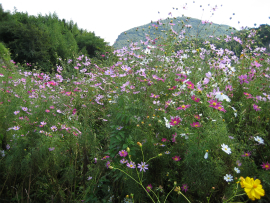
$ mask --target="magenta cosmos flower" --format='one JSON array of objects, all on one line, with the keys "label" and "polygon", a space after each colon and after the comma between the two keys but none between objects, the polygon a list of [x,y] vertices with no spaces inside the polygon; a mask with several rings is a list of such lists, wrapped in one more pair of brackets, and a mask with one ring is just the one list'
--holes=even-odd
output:
[{"label": "magenta cosmos flower", "polygon": [[240,156],[244,157],[248,157],[251,156],[251,153],[249,152],[244,152],[244,154]]},{"label": "magenta cosmos flower", "polygon": [[201,124],[198,122],[194,122],[191,124],[189,124],[193,127],[201,127]]},{"label": "magenta cosmos flower", "polygon": [[146,188],[147,192],[148,192],[152,189],[152,185],[150,183]]},{"label": "magenta cosmos flower", "polygon": [[261,110],[258,105],[253,104],[253,107],[255,111],[260,111]]},{"label": "magenta cosmos flower", "polygon": [[188,188],[187,184],[183,184],[181,188],[182,188],[183,191],[187,192]]},{"label": "magenta cosmos flower", "polygon": [[165,138],[161,138],[163,139],[160,141],[164,142],[169,141]]},{"label": "magenta cosmos flower", "polygon": [[196,102],[199,102],[201,100],[194,95],[190,97],[192,98],[192,100]]},{"label": "magenta cosmos flower", "polygon": [[188,81],[189,82],[186,82],[188,88],[190,89],[194,89],[194,84],[192,82]]},{"label": "magenta cosmos flower", "polygon": [[267,163],[262,162],[264,163],[261,165],[263,169],[268,170],[270,169],[270,165],[267,161]]},{"label": "magenta cosmos flower", "polygon": [[176,89],[176,86],[174,86],[170,88],[167,90],[172,90]]},{"label": "magenta cosmos flower", "polygon": [[211,104],[208,106],[215,108],[216,109],[222,105],[219,105],[223,102],[217,102],[217,98],[216,100],[211,99],[211,100],[207,102]]},{"label": "magenta cosmos flower", "polygon": [[224,106],[220,106],[216,108],[214,108],[220,111],[226,112],[226,110],[222,107]]},{"label": "magenta cosmos flower", "polygon": [[125,157],[129,154],[124,150],[121,150],[120,152],[119,150],[119,154],[121,157]]},{"label": "magenta cosmos flower", "polygon": [[178,125],[180,122],[181,121],[179,117],[174,117],[176,118],[171,119],[171,121],[169,122],[171,126]]},{"label": "magenta cosmos flower", "polygon": [[183,105],[179,107],[178,106],[177,110],[184,110],[190,107],[192,105]]},{"label": "magenta cosmos flower", "polygon": [[180,161],[181,158],[178,156],[176,156],[171,158],[175,161]]},{"label": "magenta cosmos flower", "polygon": [[240,84],[246,83],[250,83],[249,82],[247,79],[247,75],[242,75],[238,77],[240,80]]}]

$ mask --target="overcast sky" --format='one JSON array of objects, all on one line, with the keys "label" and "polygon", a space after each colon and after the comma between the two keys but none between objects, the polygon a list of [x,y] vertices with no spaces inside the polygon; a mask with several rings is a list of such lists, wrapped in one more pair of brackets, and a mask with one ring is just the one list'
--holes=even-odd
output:
[{"label": "overcast sky", "polygon": [[[151,20],[155,21],[169,17],[169,12],[172,12],[172,16],[176,17],[184,15],[190,17],[197,18],[201,20],[209,20],[215,23],[229,25],[239,30],[242,26],[254,27],[255,22],[257,25],[264,24],[270,24],[270,0],[194,0],[137,0],[135,1],[127,0],[44,0],[0,0],[0,3],[5,11],[9,10],[13,12],[15,6],[18,12],[28,12],[29,15],[56,13],[60,19],[73,20],[79,27],[95,33],[111,45],[114,43],[120,33],[137,26],[143,25],[151,22]],[[216,5],[217,7],[216,11],[212,12]],[[178,9],[173,9],[173,7]]]}]

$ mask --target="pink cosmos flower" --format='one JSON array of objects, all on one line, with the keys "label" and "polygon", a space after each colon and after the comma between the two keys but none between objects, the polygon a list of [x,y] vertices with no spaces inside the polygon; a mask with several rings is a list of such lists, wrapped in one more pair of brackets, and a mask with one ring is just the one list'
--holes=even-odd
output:
[{"label": "pink cosmos flower", "polygon": [[217,98],[216,100],[210,99],[212,100],[208,101],[208,103],[212,104],[208,106],[218,109],[217,108],[222,105],[219,105],[223,102],[217,102]]},{"label": "pink cosmos flower", "polygon": [[262,162],[264,163],[261,165],[263,169],[268,170],[270,169],[270,165],[267,161],[267,163]]},{"label": "pink cosmos flower", "polygon": [[172,141],[172,142],[176,142],[177,133],[176,133],[171,136],[173,136]]},{"label": "pink cosmos flower", "polygon": [[175,161],[180,161],[181,158],[178,156],[176,156],[171,158]]},{"label": "pink cosmos flower", "polygon": [[261,110],[258,105],[253,104],[253,107],[255,111],[261,111]]},{"label": "pink cosmos flower", "polygon": [[152,92],[150,97],[155,98],[159,98],[159,95],[156,95],[154,94]]},{"label": "pink cosmos flower", "polygon": [[237,159],[236,163],[239,167],[240,166],[243,164],[238,160]]},{"label": "pink cosmos flower", "polygon": [[131,168],[135,168],[136,167],[135,163],[131,161],[130,163],[127,163],[127,167]]},{"label": "pink cosmos flower", "polygon": [[44,111],[48,113],[51,111],[47,109]]},{"label": "pink cosmos flower", "polygon": [[110,165],[110,161],[107,161],[106,165],[107,169],[108,169]]},{"label": "pink cosmos flower", "polygon": [[189,124],[193,127],[201,127],[201,124],[198,122],[194,122],[191,124]]},{"label": "pink cosmos flower", "polygon": [[176,118],[171,119],[171,121],[169,122],[171,126],[178,125],[180,123],[181,119],[178,117],[174,117]]},{"label": "pink cosmos flower", "polygon": [[77,109],[73,109],[72,114],[74,115],[76,113]]},{"label": "pink cosmos flower", "polygon": [[176,86],[174,86],[170,88],[167,90],[172,90],[176,89]]},{"label": "pink cosmos flower", "polygon": [[196,102],[199,102],[201,100],[194,95],[190,97],[192,98],[192,100]]},{"label": "pink cosmos flower", "polygon": [[192,105],[183,105],[179,107],[178,106],[177,110],[181,110],[179,109],[184,110],[190,107]]},{"label": "pink cosmos flower", "polygon": [[119,154],[121,157],[125,157],[129,154],[124,150],[121,150],[120,152],[119,150]]},{"label": "pink cosmos flower", "polygon": [[220,106],[216,108],[217,110],[225,112],[227,111],[222,107],[224,106]]},{"label": "pink cosmos flower", "polygon": [[23,112],[24,111],[27,111],[29,109],[26,107],[22,107]]},{"label": "pink cosmos flower", "polygon": [[194,89],[194,84],[192,82],[188,81],[189,82],[186,82],[188,88],[190,89]]},{"label": "pink cosmos flower", "polygon": [[123,159],[119,161],[121,162],[119,163],[123,164],[128,162],[128,160],[124,159]]},{"label": "pink cosmos flower", "polygon": [[165,138],[161,138],[163,139],[160,141],[164,142],[169,141]]},{"label": "pink cosmos flower", "polygon": [[248,157],[251,156],[251,153],[249,152],[244,152],[244,154],[240,156],[244,157]]},{"label": "pink cosmos flower", "polygon": [[199,120],[200,120],[200,116],[198,115],[194,115],[195,118]]},{"label": "pink cosmos flower", "polygon": [[244,92],[244,93],[247,97],[248,98],[253,98],[251,94]]},{"label": "pink cosmos flower", "polygon": [[147,192],[150,192],[151,188],[152,190],[152,185],[150,183],[146,188]]},{"label": "pink cosmos flower", "polygon": [[109,156],[105,156],[101,159],[103,160],[109,158]]},{"label": "pink cosmos flower", "polygon": [[14,114],[16,115],[21,111],[15,111]]},{"label": "pink cosmos flower", "polygon": [[185,194],[187,192],[188,188],[187,184],[183,184],[181,188],[182,188],[183,191],[185,191]]},{"label": "pink cosmos flower", "polygon": [[56,86],[56,83],[52,81],[51,81],[47,83],[51,85],[53,86]]},{"label": "pink cosmos flower", "polygon": [[52,126],[51,129],[53,131],[57,131],[57,127],[56,126]]},{"label": "pink cosmos flower", "polygon": [[240,80],[240,84],[246,83],[250,83],[249,82],[247,79],[247,75],[242,75],[238,77]]}]

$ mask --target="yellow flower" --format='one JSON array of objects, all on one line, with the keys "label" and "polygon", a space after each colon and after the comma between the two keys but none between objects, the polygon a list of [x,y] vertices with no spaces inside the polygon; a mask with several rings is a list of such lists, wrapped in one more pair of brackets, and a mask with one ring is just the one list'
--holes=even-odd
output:
[{"label": "yellow flower", "polygon": [[258,179],[254,180],[253,178],[247,177],[246,178],[243,182],[243,184],[245,188],[246,189],[244,189],[250,199],[254,201],[256,199],[254,198],[258,199],[262,198],[260,197],[265,195],[265,191],[262,188],[261,181]]},{"label": "yellow flower", "polygon": [[246,180],[241,176],[240,178],[240,182],[241,188],[244,188],[244,183],[242,183]]},{"label": "yellow flower", "polygon": [[181,189],[180,186],[177,186],[174,190],[176,192],[178,193],[176,194],[180,194]]}]

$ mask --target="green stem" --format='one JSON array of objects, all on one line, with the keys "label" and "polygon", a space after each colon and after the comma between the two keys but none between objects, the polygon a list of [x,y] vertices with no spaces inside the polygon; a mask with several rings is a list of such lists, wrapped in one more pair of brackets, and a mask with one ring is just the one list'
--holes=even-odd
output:
[{"label": "green stem", "polygon": [[147,193],[151,200],[155,203],[155,202],[148,192],[147,191],[143,186],[142,183],[141,183],[136,180],[131,176],[124,171],[118,168],[114,168],[112,169],[116,169],[124,173],[132,179],[137,183],[142,186],[142,187]]},{"label": "green stem", "polygon": [[191,203],[184,194],[180,191],[178,192],[190,203]]},{"label": "green stem", "polygon": [[166,201],[169,195],[173,190],[175,187],[172,188],[172,189],[167,195],[165,199],[164,203],[166,203]]}]

